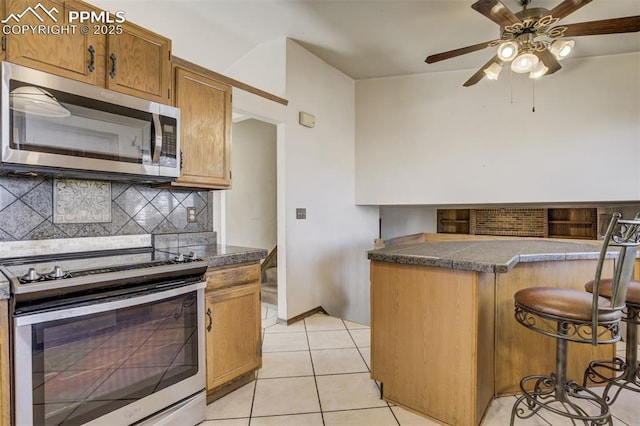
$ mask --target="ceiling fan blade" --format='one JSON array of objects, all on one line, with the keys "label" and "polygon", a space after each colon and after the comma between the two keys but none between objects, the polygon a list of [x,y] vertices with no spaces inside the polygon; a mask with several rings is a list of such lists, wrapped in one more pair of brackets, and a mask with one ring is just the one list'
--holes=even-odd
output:
[{"label": "ceiling fan blade", "polygon": [[465,87],[469,87],[477,83],[485,77],[484,70],[490,67],[494,63],[500,64],[500,61],[497,55],[496,55],[491,59],[483,66],[470,78],[462,85]]},{"label": "ceiling fan blade", "polygon": [[521,22],[510,9],[509,9],[499,0],[480,0],[470,6],[475,10],[482,14],[494,22],[501,26],[506,26]]},{"label": "ceiling fan blade", "polygon": [[499,40],[494,40],[460,48],[449,51],[436,54],[428,56],[424,61],[430,64],[443,60],[448,59],[469,53],[481,50],[488,47],[494,46]]},{"label": "ceiling fan blade", "polygon": [[592,1],[593,0],[564,0],[564,1],[552,9],[549,13],[551,15],[555,18],[562,19],[568,15],[579,9]]},{"label": "ceiling fan blade", "polygon": [[534,53],[538,58],[549,70],[543,75],[548,75],[552,74],[561,69],[561,66],[553,54],[547,49],[541,51],[535,51]]},{"label": "ceiling fan blade", "polygon": [[563,35],[565,37],[569,37],[593,35],[599,35],[636,32],[640,31],[640,16],[629,16],[631,17],[616,18],[594,21],[564,25],[562,26],[567,28]]}]

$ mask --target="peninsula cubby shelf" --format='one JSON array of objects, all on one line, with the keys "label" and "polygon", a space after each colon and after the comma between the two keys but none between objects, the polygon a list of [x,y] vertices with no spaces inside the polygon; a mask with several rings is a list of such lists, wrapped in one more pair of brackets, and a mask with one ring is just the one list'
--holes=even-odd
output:
[{"label": "peninsula cubby shelf", "polygon": [[555,208],[553,209],[548,209],[548,237],[553,238],[593,239],[597,238],[597,208]]},{"label": "peninsula cubby shelf", "polygon": [[[502,235],[513,235],[513,227],[520,229],[518,221],[528,221],[529,225],[532,220],[533,210],[538,211],[535,215],[538,218],[536,222],[540,229],[529,236],[545,236],[549,238],[574,239],[584,239],[593,240],[597,239],[597,208],[549,208],[547,209],[522,209],[522,218],[513,218],[516,222]],[[468,234],[482,233],[475,230],[480,224],[475,221],[477,210],[469,209],[437,209],[437,233]],[[542,226],[546,227],[543,231]]]}]

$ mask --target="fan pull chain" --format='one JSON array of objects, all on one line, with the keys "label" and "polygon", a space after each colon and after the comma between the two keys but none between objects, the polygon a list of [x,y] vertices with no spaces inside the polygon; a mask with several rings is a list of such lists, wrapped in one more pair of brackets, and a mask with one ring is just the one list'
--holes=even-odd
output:
[{"label": "fan pull chain", "polygon": [[532,113],[535,113],[535,79],[532,78],[531,80],[532,84]]},{"label": "fan pull chain", "polygon": [[513,106],[514,101],[513,100],[513,71],[510,70],[509,74],[510,76],[510,102]]}]

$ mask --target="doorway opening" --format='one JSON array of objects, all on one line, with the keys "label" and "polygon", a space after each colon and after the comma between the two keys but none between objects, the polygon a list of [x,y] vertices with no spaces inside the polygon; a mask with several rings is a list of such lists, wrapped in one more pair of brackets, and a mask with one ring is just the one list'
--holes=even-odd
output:
[{"label": "doorway opening", "polygon": [[269,255],[262,264],[262,287],[261,291],[262,301],[277,306],[277,136],[277,125],[239,114],[234,114],[232,129],[232,162],[231,169],[233,174],[232,189],[226,192],[224,207],[225,213],[226,245],[241,246],[268,249]]}]

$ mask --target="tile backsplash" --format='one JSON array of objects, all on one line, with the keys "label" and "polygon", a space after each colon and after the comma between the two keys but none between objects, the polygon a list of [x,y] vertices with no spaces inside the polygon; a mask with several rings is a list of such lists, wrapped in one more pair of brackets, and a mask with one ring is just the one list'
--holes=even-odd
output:
[{"label": "tile backsplash", "polygon": [[[86,186],[82,185],[82,181],[74,180],[66,181],[43,177],[0,177],[0,241],[10,241],[123,235],[180,233],[212,231],[212,207],[208,191],[195,191],[160,188],[150,185],[114,181],[110,183],[110,202],[104,200],[105,189],[108,185],[98,183],[104,181],[88,181]],[[54,187],[68,182],[70,187],[82,187],[75,192],[78,213],[72,223],[58,223],[59,220],[54,221],[54,212],[66,208],[68,217],[74,215],[69,210],[69,197],[62,199],[56,197],[56,203],[66,203],[54,205]],[[187,207],[194,207],[196,211],[196,222],[187,222]],[[108,218],[101,222],[91,219],[96,217]],[[86,216],[86,222],[81,221]]]}]

